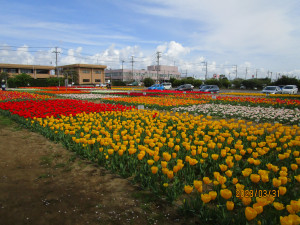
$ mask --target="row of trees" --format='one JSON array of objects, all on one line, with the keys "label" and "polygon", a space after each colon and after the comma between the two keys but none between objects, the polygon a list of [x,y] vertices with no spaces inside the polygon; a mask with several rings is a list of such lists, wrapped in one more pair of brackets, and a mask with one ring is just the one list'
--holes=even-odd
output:
[{"label": "row of trees", "polygon": [[[205,81],[200,80],[189,77],[184,79],[178,80],[174,78],[171,78],[170,81],[172,83],[172,87],[176,87],[181,85],[184,84],[191,84],[196,88],[203,84],[210,85],[217,85],[221,88],[229,88],[238,89],[242,86],[243,86],[247,89],[263,89],[265,86],[272,85],[276,86],[281,85],[288,85],[292,84],[296,85],[300,88],[300,80],[293,78],[285,76],[282,76],[282,77],[272,82],[270,78],[256,78],[250,79],[244,80],[246,79],[237,78],[231,81],[229,81],[226,77],[222,77],[218,79],[213,78]],[[145,78],[144,81],[144,85],[147,87],[151,86],[156,82],[150,78]]]}]

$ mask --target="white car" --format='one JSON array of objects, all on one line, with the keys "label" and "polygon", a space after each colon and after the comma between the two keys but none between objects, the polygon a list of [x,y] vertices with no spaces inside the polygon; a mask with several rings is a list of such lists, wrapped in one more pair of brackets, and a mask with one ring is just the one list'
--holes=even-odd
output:
[{"label": "white car", "polygon": [[286,87],[285,85],[282,89],[282,94],[297,94],[298,90],[297,86],[295,85],[287,85]]},{"label": "white car", "polygon": [[172,88],[172,84],[167,82],[163,83],[162,84],[166,90],[170,90]]}]

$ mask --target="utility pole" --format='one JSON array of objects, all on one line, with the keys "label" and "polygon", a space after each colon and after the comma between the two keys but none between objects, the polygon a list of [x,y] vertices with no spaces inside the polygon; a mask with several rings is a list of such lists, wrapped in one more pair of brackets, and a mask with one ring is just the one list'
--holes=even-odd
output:
[{"label": "utility pole", "polygon": [[271,74],[270,78],[272,82],[272,72],[270,72]]},{"label": "utility pole", "polygon": [[131,56],[131,61],[130,61],[132,65],[132,78],[134,81],[133,68],[133,64],[135,61],[134,60],[134,56]]},{"label": "utility pole", "polygon": [[208,71],[207,66],[207,60],[206,62],[202,62],[200,63],[204,63],[205,67],[205,72],[206,70],[205,75],[205,80],[207,80],[207,75]]},{"label": "utility pole", "polygon": [[237,79],[238,74],[237,71],[237,65],[234,65],[235,69],[235,74]]},{"label": "utility pole", "polygon": [[55,47],[55,51],[51,52],[56,54],[56,73],[58,79],[58,70],[57,66],[58,58],[58,54],[61,52],[58,52],[58,47]]},{"label": "utility pole", "polygon": [[257,80],[257,75],[258,69],[256,69],[256,78]]},{"label": "utility pole", "polygon": [[248,67],[246,67],[245,80],[247,79]]},{"label": "utility pole", "polygon": [[123,67],[123,63],[126,61],[122,60],[121,63],[122,61],[122,81],[124,81],[124,76]]},{"label": "utility pole", "polygon": [[158,78],[159,64],[159,58],[161,57],[160,54],[161,52],[158,51],[157,54],[157,80],[158,82]]}]

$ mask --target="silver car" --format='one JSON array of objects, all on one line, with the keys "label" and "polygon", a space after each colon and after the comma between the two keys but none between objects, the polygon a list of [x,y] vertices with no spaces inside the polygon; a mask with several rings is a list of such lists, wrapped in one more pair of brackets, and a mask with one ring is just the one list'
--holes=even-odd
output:
[{"label": "silver car", "polygon": [[266,94],[281,94],[282,92],[279,86],[268,86],[264,88],[261,93]]}]

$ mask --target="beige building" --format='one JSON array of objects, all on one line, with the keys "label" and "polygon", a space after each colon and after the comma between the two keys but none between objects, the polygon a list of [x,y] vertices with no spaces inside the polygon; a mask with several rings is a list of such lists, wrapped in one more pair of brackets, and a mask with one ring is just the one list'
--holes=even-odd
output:
[{"label": "beige building", "polygon": [[[76,71],[78,75],[78,84],[82,85],[83,84],[96,84],[105,83],[105,79],[104,70],[106,67],[105,65],[83,64],[73,64],[67,65],[57,67],[58,71],[59,77],[64,77],[63,75],[65,70]],[[46,78],[57,77],[54,66],[33,65],[13,64],[0,64],[0,72],[7,72],[11,76],[19,74],[25,73],[29,75],[35,79],[41,79]]]},{"label": "beige building", "polygon": [[33,65],[13,64],[1,64],[0,62],[0,73],[5,72],[9,74],[10,75],[15,75],[25,73],[31,76],[36,79],[45,78],[54,77],[54,73],[55,67],[53,66]]},{"label": "beige building", "polygon": [[85,84],[98,84],[105,83],[105,79],[104,70],[107,66],[103,65],[85,64],[71,64],[73,65],[58,66],[59,74],[63,74],[64,70],[73,70],[77,72],[78,74],[78,84],[82,85]]}]

